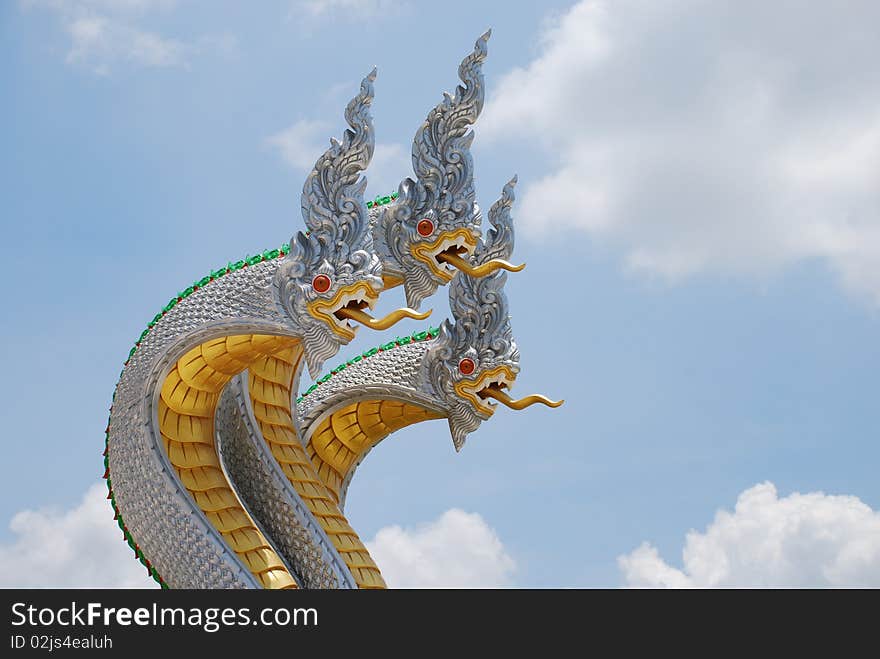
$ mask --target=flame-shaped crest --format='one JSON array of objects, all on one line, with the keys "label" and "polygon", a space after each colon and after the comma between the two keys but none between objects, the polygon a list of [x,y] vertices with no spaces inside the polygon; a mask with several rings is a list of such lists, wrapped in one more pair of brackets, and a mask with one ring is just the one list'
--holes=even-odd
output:
[{"label": "flame-shaped crest", "polygon": [[[330,148],[319,158],[304,184],[301,202],[302,212],[308,232],[298,231],[291,241],[291,252],[284,260],[277,274],[282,293],[281,298],[290,318],[302,334],[306,361],[313,376],[319,373],[323,362],[337,352],[340,345],[351,339],[341,332],[332,316],[333,306],[348,297],[374,300],[382,286],[382,267],[374,248],[364,196],[366,180],[361,174],[368,166],[374,150],[375,138],[370,110],[376,73],[374,69],[362,82],[359,94],[349,102],[345,114],[348,125],[341,142],[331,138]],[[325,307],[330,312],[318,313]]]},{"label": "flame-shaped crest", "polygon": [[[461,273],[450,283],[449,298],[453,321],[446,320],[440,327],[440,335],[426,357],[425,363],[430,381],[449,407],[449,425],[456,450],[460,450],[467,436],[492,414],[492,409],[477,396],[480,389],[492,383],[510,385],[519,371],[519,353],[512,335],[507,297],[504,292],[507,272],[497,271],[487,276],[478,278]],[[509,258],[513,252],[514,234],[510,212],[514,199],[515,177],[504,186],[502,196],[490,209],[488,218],[492,227],[487,233],[485,241],[478,245],[474,258],[477,265],[485,263],[494,258]],[[466,362],[469,368],[461,369]]]},{"label": "flame-shaped crest", "polygon": [[491,31],[487,31],[476,41],[474,49],[460,64],[458,73],[463,85],[457,86],[454,97],[444,92],[444,98],[428,115],[414,137],[412,149],[412,162],[416,180],[407,177],[400,183],[398,200],[374,211],[374,233],[376,245],[388,274],[402,279],[408,305],[417,309],[423,299],[434,293],[439,285],[447,283],[454,274],[434,257],[444,250],[456,246],[471,253],[476,246],[481,218],[476,202],[473,178],[473,162],[470,149],[474,134],[468,129],[478,118],[484,104],[484,86],[482,64],[487,55],[487,44]]}]

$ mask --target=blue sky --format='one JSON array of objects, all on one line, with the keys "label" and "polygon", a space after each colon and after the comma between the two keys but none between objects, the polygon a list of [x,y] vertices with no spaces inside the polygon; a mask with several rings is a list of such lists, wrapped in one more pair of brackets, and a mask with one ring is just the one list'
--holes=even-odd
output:
[{"label": "blue sky", "polygon": [[[109,505],[84,511],[79,501],[100,475],[103,432],[114,383],[131,344],[169,296],[225,262],[281,244],[302,226],[298,200],[307,166],[342,129],[342,109],[373,64],[379,69],[373,108],[378,145],[367,193],[386,194],[407,174],[411,136],[430,108],[457,83],[456,66],[486,27],[493,28],[485,70],[488,94],[474,144],[478,199],[487,209],[513,172],[519,174],[516,259],[529,267],[509,279],[508,292],[522,369],[515,391],[566,398],[562,409],[501,410],[455,455],[444,421],[403,430],[371,453],[351,487],[346,508],[353,526],[376,547],[399,583],[422,583],[395,562],[400,543],[415,543],[429,560],[471,562],[473,583],[526,586],[880,584],[879,386],[880,382],[880,84],[877,6],[853,1],[840,11],[797,3],[614,2],[435,3],[353,0],[263,2],[254,10],[235,3],[140,0],[34,0],[0,5],[0,53],[5,312],[0,320],[6,372],[0,387],[6,438],[0,472],[0,583],[11,582],[34,544],[65,543],[52,529],[101,529],[71,542],[73,558],[43,546],[48,560],[70,569],[78,551],[102,553],[97,537],[116,537]],[[364,331],[334,362],[383,341],[384,335]],[[480,564],[468,547],[481,541],[492,545],[492,565]],[[428,302],[435,324],[448,313],[443,291]],[[382,308],[401,306],[401,290],[385,295]],[[76,584],[101,578],[85,572]]]}]

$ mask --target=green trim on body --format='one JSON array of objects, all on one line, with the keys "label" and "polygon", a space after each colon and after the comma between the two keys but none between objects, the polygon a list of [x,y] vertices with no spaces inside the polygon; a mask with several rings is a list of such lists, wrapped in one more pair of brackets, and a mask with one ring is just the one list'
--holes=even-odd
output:
[{"label": "green trim on body", "polygon": [[387,351],[399,346],[420,341],[434,339],[439,336],[439,328],[429,327],[428,329],[420,332],[416,332],[411,335],[403,337],[398,337],[391,341],[363,352],[362,354],[341,364],[326,374],[319,378],[305,391],[296,399],[296,403],[300,403],[304,398],[312,393],[322,384],[330,380],[334,374],[335,375],[353,364],[361,361],[381,352]]},{"label": "green trim on body", "polygon": [[[284,243],[280,248],[267,250],[259,254],[229,263],[224,267],[212,271],[173,297],[147,325],[131,349],[124,364],[126,366],[142,342],[157,323],[181,301],[213,281],[237,270],[276,258],[283,257],[290,253],[290,243]],[[105,433],[104,465],[105,469],[103,477],[108,487],[108,497],[114,512],[114,518],[123,534],[124,539],[134,552],[136,557],[146,568],[150,577],[160,584],[162,589],[170,588],[143,553],[127,528],[118,509],[112,487],[109,468],[109,444],[110,418]],[[367,209],[388,204],[399,197],[396,192],[390,195],[378,196],[373,200],[366,202]],[[115,401],[115,388],[111,401]],[[112,403],[110,410],[112,416]]]}]

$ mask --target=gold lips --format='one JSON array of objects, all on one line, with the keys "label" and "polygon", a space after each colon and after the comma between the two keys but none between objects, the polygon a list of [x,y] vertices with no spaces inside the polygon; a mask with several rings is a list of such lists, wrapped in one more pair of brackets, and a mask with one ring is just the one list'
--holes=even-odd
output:
[{"label": "gold lips", "polygon": [[463,228],[454,231],[444,232],[435,240],[429,243],[420,242],[411,246],[411,254],[417,259],[428,265],[434,275],[445,283],[449,283],[456,272],[448,270],[438,262],[437,257],[443,250],[454,245],[463,243],[468,252],[473,252],[477,244],[477,240],[470,230]]},{"label": "gold lips", "polygon": [[542,395],[534,394],[515,400],[502,390],[501,385],[511,386],[517,376],[508,366],[503,365],[484,372],[477,379],[460,381],[454,385],[456,393],[471,402],[477,409],[490,416],[494,413],[494,408],[485,402],[485,398],[493,398],[508,407],[515,410],[521,410],[534,404],[539,403],[552,407],[559,407],[564,401],[552,401]]},{"label": "gold lips", "polygon": [[490,370],[482,372],[478,378],[469,380],[462,380],[454,384],[454,389],[459,396],[468,400],[473,404],[475,408],[490,416],[494,413],[494,409],[486,403],[477,393],[493,382],[503,382],[510,386],[515,379],[516,375],[509,366],[503,365]]},{"label": "gold lips", "polygon": [[375,319],[362,309],[373,306],[377,298],[377,294],[365,281],[340,288],[331,300],[318,299],[308,304],[307,308],[310,314],[326,323],[347,343],[355,337],[356,328],[350,328],[343,321],[347,319],[353,320],[373,329],[380,330],[387,329],[404,318],[422,320],[428,317],[432,312],[419,313],[409,308],[396,309],[381,319]]},{"label": "gold lips", "polygon": [[468,253],[473,253],[477,243],[476,239],[468,229],[459,229],[455,231],[442,233],[436,240],[430,243],[417,243],[411,247],[411,252],[414,257],[427,264],[435,275],[444,283],[448,283],[453,277],[455,272],[440,266],[445,263],[470,276],[480,278],[502,269],[512,272],[520,272],[526,264],[514,265],[505,260],[497,258],[476,266],[468,262],[462,255]]}]

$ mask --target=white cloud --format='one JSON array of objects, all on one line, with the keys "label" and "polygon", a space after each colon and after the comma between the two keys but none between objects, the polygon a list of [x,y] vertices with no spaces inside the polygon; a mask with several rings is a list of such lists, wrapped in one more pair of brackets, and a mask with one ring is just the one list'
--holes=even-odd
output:
[{"label": "white cloud", "polygon": [[[106,497],[106,487],[100,482],[91,487],[74,507],[64,510],[52,509],[24,510],[14,515],[9,526],[14,538],[0,545],[0,587],[145,587],[158,587],[123,540]],[[515,565],[496,534],[479,515],[452,509],[433,522],[411,530],[393,526],[382,528],[367,546],[391,587],[496,587],[510,585]]]},{"label": "white cloud", "polygon": [[294,13],[298,10],[313,18],[324,17],[346,17],[358,20],[366,18],[379,16],[397,11],[403,3],[399,0],[301,0],[295,3]]},{"label": "white cloud", "polygon": [[552,171],[525,187],[519,217],[525,230],[538,237],[569,239],[572,231],[582,231],[620,248],[630,269],[673,279],[708,270],[758,275],[807,259],[823,259],[839,272],[846,285],[880,302],[880,71],[880,45],[874,26],[880,23],[880,4],[852,2],[844,13],[829,3],[793,13],[788,3],[708,3],[689,0],[661,3],[584,0],[544,27],[535,59],[503,77],[488,102],[480,122],[480,139],[530,141],[549,155]]},{"label": "white cloud", "polygon": [[739,496],[733,514],[720,509],[704,533],[693,530],[688,533],[683,551],[683,569],[668,565],[660,556],[656,548],[646,542],[629,554],[618,557],[618,562],[627,584],[636,587],[848,587],[880,587],[880,514],[853,496],[826,495],[820,492],[804,494],[795,493],[779,499],[773,483],[765,482],[746,490]]},{"label": "white cloud", "polygon": [[171,9],[177,4],[177,0],[21,0],[21,5],[26,8],[37,7],[43,7],[58,11],[70,9],[75,7],[80,10],[107,11],[121,13],[140,13],[158,9],[162,10]]},{"label": "white cloud", "polygon": [[119,57],[140,65],[151,67],[168,67],[182,64],[187,47],[178,40],[166,39],[154,33],[143,31],[125,23],[101,16],[74,18],[66,27],[71,38],[71,47],[67,55],[67,61],[71,63],[83,63],[93,66],[98,73],[107,73],[111,64]]},{"label": "white cloud", "polygon": [[121,532],[113,519],[113,511],[106,497],[106,487],[99,483],[88,489],[83,498],[75,507],[66,510],[46,509],[21,511],[12,518],[9,526],[14,535],[10,542],[0,544],[0,587],[158,587],[124,541]]},{"label": "white cloud", "polygon": [[296,122],[289,127],[269,137],[265,141],[267,146],[276,149],[285,161],[295,168],[308,171],[313,167],[317,159],[328,146],[328,141],[332,128],[328,122],[321,120],[309,120],[303,119]]},{"label": "white cloud", "polygon": [[370,198],[379,195],[386,195],[397,190],[400,183],[407,176],[413,177],[410,152],[398,143],[378,143],[375,148],[373,158],[366,173],[369,184],[367,194]]},{"label": "white cloud", "polygon": [[[330,136],[341,137],[334,133],[334,128],[328,121],[301,119],[278,133],[265,139],[265,144],[278,152],[289,165],[304,172],[310,171],[318,158],[328,148]],[[378,143],[375,147],[373,156],[366,174],[369,186],[367,193],[368,198],[378,195],[384,195],[396,190],[401,180],[411,173],[410,155],[401,145],[394,143]]]},{"label": "white cloud", "polygon": [[155,68],[187,66],[191,58],[197,53],[208,50],[228,52],[234,47],[234,38],[229,35],[215,36],[205,35],[188,41],[166,37],[155,31],[145,28],[142,24],[148,14],[169,11],[177,4],[174,0],[24,0],[22,4],[25,8],[38,7],[52,11],[56,14],[70,38],[70,47],[66,56],[68,63],[82,65],[104,76],[123,63]]},{"label": "white cloud", "polygon": [[497,535],[478,514],[468,513],[458,509],[450,509],[433,522],[412,529],[390,526],[379,530],[374,539],[366,544],[389,586],[393,588],[430,588],[445,587],[482,588],[509,586],[516,567]]}]

